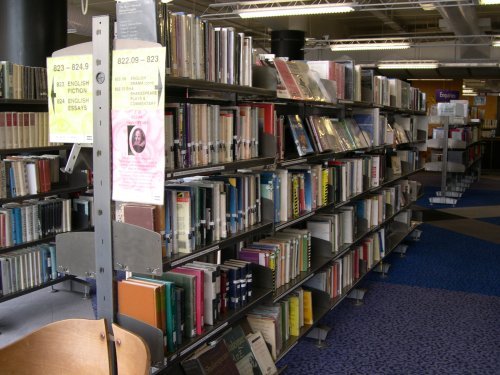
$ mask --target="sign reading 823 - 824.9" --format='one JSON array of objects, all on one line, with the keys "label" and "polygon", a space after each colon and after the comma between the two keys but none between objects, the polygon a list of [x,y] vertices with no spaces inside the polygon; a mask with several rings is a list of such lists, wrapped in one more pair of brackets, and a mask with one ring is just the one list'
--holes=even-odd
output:
[{"label": "sign reading 823 - 824.9", "polygon": [[84,143],[93,143],[93,114],[92,91],[92,55],[83,55],[64,56],[47,58],[49,113],[49,142]]}]

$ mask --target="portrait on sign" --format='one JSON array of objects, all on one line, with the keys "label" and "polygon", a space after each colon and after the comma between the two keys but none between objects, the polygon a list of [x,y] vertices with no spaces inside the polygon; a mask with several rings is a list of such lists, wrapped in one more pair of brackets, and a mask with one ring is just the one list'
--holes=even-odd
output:
[{"label": "portrait on sign", "polygon": [[133,125],[128,125],[128,155],[134,155],[143,152],[146,146],[146,137],[144,131],[140,127]]}]

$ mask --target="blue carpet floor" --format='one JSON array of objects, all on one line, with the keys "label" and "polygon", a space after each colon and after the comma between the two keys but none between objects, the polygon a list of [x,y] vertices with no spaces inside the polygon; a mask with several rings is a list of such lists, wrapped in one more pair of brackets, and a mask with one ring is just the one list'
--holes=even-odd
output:
[{"label": "blue carpet floor", "polygon": [[[457,374],[500,374],[500,245],[452,231],[436,227],[430,222],[419,227],[423,232],[420,241],[410,243],[405,258],[393,253],[386,261],[391,265],[387,277],[383,278],[374,273],[368,274],[361,286],[367,289],[363,306],[356,306],[346,299],[320,322],[332,328],[326,340],[327,348],[318,349],[313,340],[303,339],[277,364],[282,367],[286,365],[285,374]],[[500,191],[495,187],[491,190],[469,189],[458,202],[457,207],[467,207],[500,204]],[[444,205],[428,205],[428,199],[437,189],[427,188],[425,197],[419,200],[418,204],[431,209],[450,208]],[[500,226],[499,217],[476,219],[483,221]]]},{"label": "blue carpet floor", "polygon": [[[459,198],[455,207],[470,207],[484,205],[500,205],[500,191],[494,190],[476,189],[472,186],[471,188],[465,191],[460,199]],[[450,208],[450,205],[440,204],[430,204],[429,197],[433,197],[436,196],[436,192],[440,190],[440,188],[434,187],[424,187],[424,195],[417,202],[418,205],[423,207],[435,209]]]},{"label": "blue carpet floor", "polygon": [[482,218],[478,220],[480,220],[491,224],[498,225],[500,226],[500,217],[492,217],[488,218]]}]

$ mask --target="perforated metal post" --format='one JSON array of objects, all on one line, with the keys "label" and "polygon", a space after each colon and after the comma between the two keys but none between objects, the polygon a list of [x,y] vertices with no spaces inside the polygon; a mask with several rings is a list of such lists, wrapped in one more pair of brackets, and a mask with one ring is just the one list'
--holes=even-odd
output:
[{"label": "perforated metal post", "polygon": [[93,18],[92,36],[93,50],[93,73],[94,77],[93,88],[93,114],[94,118],[93,135],[93,146],[94,200],[96,216],[94,221],[95,229],[96,288],[97,296],[97,312],[98,318],[105,318],[109,325],[114,321],[112,239],[111,204],[111,123],[110,119],[111,101],[111,71],[110,54],[111,48],[109,16],[98,16]]}]

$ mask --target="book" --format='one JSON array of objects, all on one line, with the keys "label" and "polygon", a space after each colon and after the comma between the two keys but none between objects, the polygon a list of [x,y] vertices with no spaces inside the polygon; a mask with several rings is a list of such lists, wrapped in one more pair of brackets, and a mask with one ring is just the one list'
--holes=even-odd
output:
[{"label": "book", "polygon": [[181,362],[185,375],[216,375],[220,374],[229,375],[239,375],[239,372],[225,343],[223,340],[219,340],[216,344],[203,346],[197,350],[187,359]]},{"label": "book", "polygon": [[239,374],[244,375],[263,375],[257,361],[247,340],[244,332],[240,325],[234,326],[228,331],[221,336],[226,345],[238,370]]},{"label": "book", "polygon": [[278,371],[274,362],[264,339],[261,332],[259,330],[258,332],[247,334],[247,340],[250,345],[251,349],[256,360],[259,366],[260,370],[263,375],[274,375],[278,373]]},{"label": "book", "polygon": [[307,154],[313,153],[314,151],[301,119],[298,115],[288,115],[287,117],[290,128],[291,134],[299,156],[303,156]]},{"label": "book", "polygon": [[[132,280],[123,280],[118,282],[118,311],[119,313],[130,317],[139,320],[152,326],[163,330],[163,327],[161,311],[162,311],[160,289],[160,285],[154,286]],[[141,301],[141,303],[137,303],[137,301]]]}]

